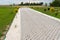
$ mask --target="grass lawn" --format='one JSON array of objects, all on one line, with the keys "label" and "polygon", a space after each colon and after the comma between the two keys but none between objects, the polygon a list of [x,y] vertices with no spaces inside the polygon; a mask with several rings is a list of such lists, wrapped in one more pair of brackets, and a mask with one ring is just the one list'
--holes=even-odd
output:
[{"label": "grass lawn", "polygon": [[[52,11],[48,10],[48,7],[31,7],[31,8],[43,13],[44,13],[51,16],[55,17],[60,19],[60,13],[59,11],[57,16],[54,15],[56,15],[56,11],[54,12],[50,12]],[[60,7],[54,7],[54,8],[59,10],[60,12]],[[47,11],[44,11],[44,9],[47,9]]]},{"label": "grass lawn", "polygon": [[8,24],[9,25],[10,25],[16,13],[12,11],[16,8],[15,7],[7,6],[9,7],[6,6],[2,7],[4,6],[0,7],[0,37],[3,36],[3,32],[4,32]]}]

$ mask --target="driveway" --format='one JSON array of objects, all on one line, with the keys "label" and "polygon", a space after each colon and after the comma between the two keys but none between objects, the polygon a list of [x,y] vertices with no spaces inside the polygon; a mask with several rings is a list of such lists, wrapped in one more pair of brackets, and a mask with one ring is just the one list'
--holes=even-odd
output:
[{"label": "driveway", "polygon": [[15,17],[9,30],[6,36],[6,39],[4,40],[60,40],[59,37],[60,39],[60,19],[55,18],[42,13],[29,8],[20,8],[18,11],[18,12]]},{"label": "driveway", "polygon": [[22,37],[21,35],[21,40],[58,40],[60,36],[60,19],[55,18],[44,14],[42,13],[29,8],[20,8],[21,16],[21,33]]}]

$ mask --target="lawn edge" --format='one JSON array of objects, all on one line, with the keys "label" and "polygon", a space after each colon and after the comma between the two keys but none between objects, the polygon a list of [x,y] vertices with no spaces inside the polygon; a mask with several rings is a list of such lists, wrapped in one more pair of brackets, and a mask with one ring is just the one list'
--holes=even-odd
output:
[{"label": "lawn edge", "polygon": [[57,18],[46,14],[38,11],[31,8],[28,8],[38,13],[48,17],[60,22],[60,19]]}]

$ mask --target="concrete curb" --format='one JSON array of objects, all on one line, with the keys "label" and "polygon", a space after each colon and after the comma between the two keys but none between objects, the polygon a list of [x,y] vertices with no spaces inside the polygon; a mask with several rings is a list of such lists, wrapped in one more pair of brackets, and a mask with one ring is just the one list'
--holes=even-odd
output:
[{"label": "concrete curb", "polygon": [[20,40],[21,36],[20,38],[21,34],[20,35],[21,31],[20,25],[21,27],[20,22],[21,22],[20,19],[20,9],[19,9],[12,23],[10,28],[7,33],[6,36],[5,40]]}]

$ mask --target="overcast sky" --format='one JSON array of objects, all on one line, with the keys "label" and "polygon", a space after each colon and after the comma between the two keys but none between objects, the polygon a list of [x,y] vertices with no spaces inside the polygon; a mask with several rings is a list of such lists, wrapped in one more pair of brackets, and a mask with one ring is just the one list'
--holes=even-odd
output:
[{"label": "overcast sky", "polygon": [[0,5],[3,4],[11,4],[16,3],[17,4],[21,2],[30,2],[28,1],[33,2],[42,2],[46,3],[44,2],[49,3],[53,1],[51,0],[0,0]]}]

